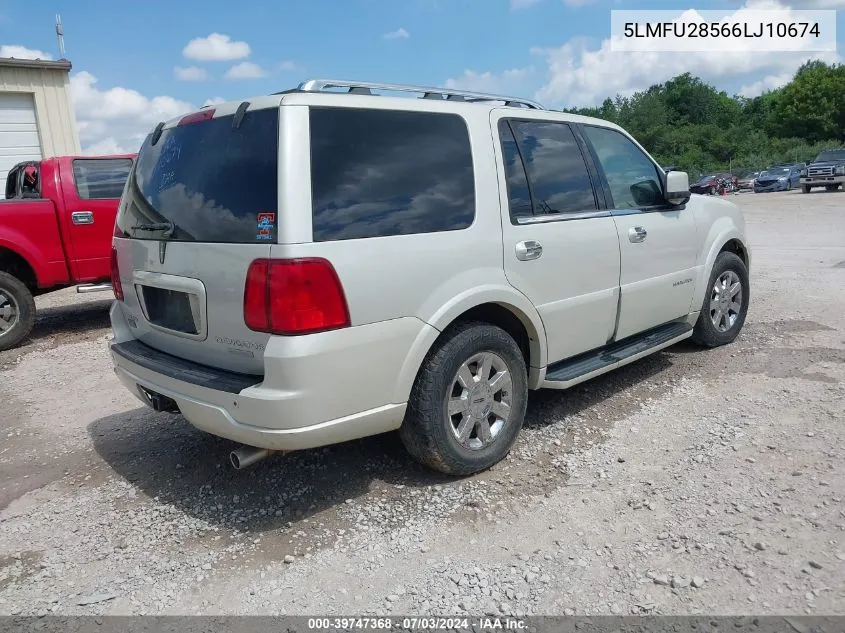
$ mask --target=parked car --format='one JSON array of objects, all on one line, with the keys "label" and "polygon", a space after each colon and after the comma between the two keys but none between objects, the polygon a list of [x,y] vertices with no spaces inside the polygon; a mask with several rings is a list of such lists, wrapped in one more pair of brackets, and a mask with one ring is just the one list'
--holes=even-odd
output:
[{"label": "parked car", "polygon": [[[743,217],[736,204],[690,194],[687,173],[665,172],[631,136],[613,123],[543,109],[531,101],[423,87],[312,81],[284,93],[219,104],[158,125],[143,145],[120,206],[115,231],[111,353],[117,376],[135,396],[158,411],[179,412],[198,429],[244,444],[229,457],[240,468],[277,451],[306,449],[396,430],[410,454],[427,466],[456,476],[484,470],[505,457],[521,429],[530,389],[565,389],[687,338],[707,347],[731,343],[744,325],[749,297],[749,254]],[[414,99],[370,94],[373,88],[428,96]]]},{"label": "parked car", "polygon": [[824,151],[800,173],[800,185],[803,193],[809,193],[813,187],[824,186],[826,190],[833,191],[841,187],[845,181],[845,148]]},{"label": "parked car", "polygon": [[690,186],[691,193],[706,194],[715,195],[721,192],[722,183],[726,184],[728,188],[735,187],[736,183],[735,177],[728,173],[719,172],[702,176],[698,181]]},{"label": "parked car", "polygon": [[36,321],[34,296],[76,285],[80,292],[111,290],[111,245],[118,202],[135,155],[93,157],[69,156],[19,163],[8,172],[4,200],[0,200],[0,350],[11,349],[29,335]]},{"label": "parked car", "polygon": [[762,172],[754,181],[754,189],[755,193],[771,191],[789,191],[798,186],[800,179],[800,170],[797,165],[792,165],[788,166],[773,166]]},{"label": "parked car", "polygon": [[737,189],[741,191],[744,190],[753,190],[755,180],[760,174],[760,172],[756,171],[754,172],[749,172],[738,178],[737,185]]}]

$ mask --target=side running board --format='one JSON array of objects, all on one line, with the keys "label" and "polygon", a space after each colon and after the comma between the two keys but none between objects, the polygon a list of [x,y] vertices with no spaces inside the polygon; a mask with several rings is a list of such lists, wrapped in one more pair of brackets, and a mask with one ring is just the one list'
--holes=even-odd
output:
[{"label": "side running board", "polygon": [[543,386],[549,388],[565,388],[573,382],[599,372],[608,371],[619,364],[632,361],[641,356],[668,346],[691,336],[693,327],[685,322],[672,322],[587,353],[555,363],[548,368]]}]

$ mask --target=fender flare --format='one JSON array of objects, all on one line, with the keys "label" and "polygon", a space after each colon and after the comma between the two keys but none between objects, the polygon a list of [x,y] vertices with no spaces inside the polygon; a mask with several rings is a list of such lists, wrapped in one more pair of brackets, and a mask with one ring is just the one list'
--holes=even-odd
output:
[{"label": "fender flare", "polygon": [[35,262],[41,261],[38,256],[39,250],[35,244],[25,236],[18,232],[5,229],[0,234],[0,248],[6,249],[21,257],[27,264],[33,272],[37,283],[40,287],[45,276],[44,272]]},{"label": "fender flare", "polygon": [[547,343],[545,327],[537,310],[525,296],[512,287],[497,284],[482,286],[466,290],[456,295],[425,320],[425,325],[415,340],[400,370],[397,381],[395,402],[406,402],[423,361],[442,332],[460,316],[469,310],[485,304],[496,304],[506,309],[519,319],[528,333],[531,363],[529,373],[533,376],[546,367],[547,361]]},{"label": "fender flare", "polygon": [[718,232],[716,237],[708,240],[711,245],[703,265],[700,270],[699,277],[693,297],[690,306],[690,313],[698,311],[703,304],[704,298],[706,293],[710,275],[717,256],[728,242],[732,240],[736,240],[741,243],[746,252],[748,259],[748,264],[750,269],[750,250],[747,244],[745,236],[734,225],[723,228]]}]

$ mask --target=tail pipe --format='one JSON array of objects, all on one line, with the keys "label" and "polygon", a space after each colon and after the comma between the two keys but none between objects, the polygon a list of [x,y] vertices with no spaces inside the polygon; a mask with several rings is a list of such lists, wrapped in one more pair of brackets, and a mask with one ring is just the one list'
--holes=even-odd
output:
[{"label": "tail pipe", "polygon": [[230,453],[230,461],[233,467],[239,470],[247,468],[264,459],[274,454],[282,454],[285,452],[249,446],[242,446]]}]

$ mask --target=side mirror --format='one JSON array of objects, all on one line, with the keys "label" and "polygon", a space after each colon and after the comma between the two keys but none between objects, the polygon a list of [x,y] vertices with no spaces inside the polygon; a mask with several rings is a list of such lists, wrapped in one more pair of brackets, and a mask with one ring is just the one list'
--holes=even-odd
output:
[{"label": "side mirror", "polygon": [[666,174],[665,184],[666,182],[664,197],[668,203],[677,206],[683,205],[691,199],[691,194],[689,190],[689,178],[687,172],[676,171],[672,171]]}]

